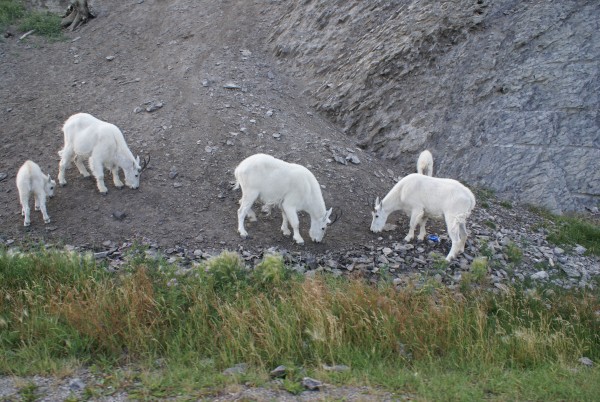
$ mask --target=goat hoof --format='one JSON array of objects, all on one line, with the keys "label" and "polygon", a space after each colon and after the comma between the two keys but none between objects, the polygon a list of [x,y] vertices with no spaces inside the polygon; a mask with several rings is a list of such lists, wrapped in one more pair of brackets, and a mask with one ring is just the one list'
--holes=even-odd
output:
[{"label": "goat hoof", "polygon": [[47,224],[51,223],[51,221],[49,218],[48,220],[44,220],[45,224]]},{"label": "goat hoof", "polygon": [[65,182],[63,183],[59,183],[61,187],[64,187],[68,184]]},{"label": "goat hoof", "polygon": [[106,196],[108,193],[108,191],[104,191],[102,192],[101,190],[100,194],[104,196]]}]

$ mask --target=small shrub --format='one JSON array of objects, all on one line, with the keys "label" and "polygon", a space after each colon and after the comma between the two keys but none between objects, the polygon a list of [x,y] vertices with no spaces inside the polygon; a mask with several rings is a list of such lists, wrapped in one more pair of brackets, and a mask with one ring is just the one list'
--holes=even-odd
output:
[{"label": "small shrub", "polygon": [[274,255],[272,254],[264,256],[263,260],[256,266],[253,272],[253,278],[258,287],[263,288],[267,288],[280,287],[290,276],[285,266],[282,255]]},{"label": "small shrub", "polygon": [[498,204],[501,206],[507,209],[512,209],[512,204],[508,201],[502,201]]},{"label": "small shrub", "polygon": [[485,285],[487,281],[488,265],[488,258],[484,256],[475,258],[471,263],[470,271],[463,274],[462,280],[460,285],[462,293],[467,293],[473,284],[481,285]]},{"label": "small shrub", "polygon": [[516,264],[518,264],[522,261],[523,257],[523,251],[514,242],[510,242],[505,248],[505,252],[509,262]]},{"label": "small shrub", "polygon": [[489,220],[486,220],[484,223],[484,224],[492,229],[496,229],[496,224],[493,222]]},{"label": "small shrub", "polygon": [[206,263],[206,268],[213,290],[218,293],[236,292],[242,287],[248,287],[249,273],[241,257],[236,252],[223,251],[220,255],[209,259]]},{"label": "small shrub", "polygon": [[19,24],[19,29],[22,31],[27,31],[34,30],[37,35],[53,38],[57,38],[62,36],[62,29],[60,23],[60,19],[58,16],[48,13],[32,12],[24,17]]},{"label": "small shrub", "polygon": [[446,270],[449,264],[449,262],[445,260],[444,256],[438,253],[434,253],[432,256],[433,258],[433,262],[432,267],[433,265],[434,270],[438,271],[442,271],[442,272]]},{"label": "small shrub", "polygon": [[21,3],[14,0],[0,0],[0,28],[5,26],[9,24],[22,17],[25,13],[25,8]]}]

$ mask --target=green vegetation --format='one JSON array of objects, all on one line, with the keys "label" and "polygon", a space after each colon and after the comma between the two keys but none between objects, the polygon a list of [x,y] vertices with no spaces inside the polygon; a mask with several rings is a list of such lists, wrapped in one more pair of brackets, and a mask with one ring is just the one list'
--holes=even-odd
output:
[{"label": "green vegetation", "polygon": [[[268,372],[282,363],[290,369],[280,387],[292,393],[301,392],[300,381],[306,374],[332,384],[364,384],[413,395],[425,400],[593,400],[600,392],[600,368],[585,368],[576,362],[582,355],[600,361],[600,294],[596,291],[527,291],[512,287],[497,295],[471,286],[460,292],[438,287],[409,286],[400,290],[385,281],[375,286],[360,279],[334,278],[321,274],[310,279],[287,268],[280,256],[270,255],[251,270],[236,253],[226,252],[187,272],[158,260],[146,260],[141,253],[118,273],[110,273],[91,256],[36,250],[23,255],[0,251],[0,374],[63,374],[84,365],[105,380],[86,389],[86,396],[97,397],[125,388],[133,399],[162,399],[182,393],[199,398],[237,383],[262,385],[268,382]],[[486,258],[476,258],[470,267],[474,282],[484,280],[488,268]],[[222,375],[223,369],[246,362],[248,371],[234,376]],[[323,365],[347,364],[352,370],[340,373],[323,370]],[[25,400],[35,393],[35,388],[24,387],[21,394]]]},{"label": "green vegetation", "polygon": [[4,29],[9,25],[13,24],[18,27],[19,31],[23,32],[27,32],[31,30],[35,30],[35,34],[55,39],[62,38],[62,30],[59,16],[53,14],[27,10],[21,1],[15,0],[0,0],[0,29]]},{"label": "green vegetation", "polygon": [[555,215],[545,210],[535,207],[530,207],[531,211],[540,215],[547,220],[542,226],[549,230],[548,240],[556,245],[572,247],[578,244],[586,248],[588,254],[595,255],[600,255],[600,223],[588,220],[576,215]]},{"label": "green vegetation", "polygon": [[21,2],[14,0],[0,0],[0,28],[4,28],[5,26],[22,17],[25,13],[25,9]]}]

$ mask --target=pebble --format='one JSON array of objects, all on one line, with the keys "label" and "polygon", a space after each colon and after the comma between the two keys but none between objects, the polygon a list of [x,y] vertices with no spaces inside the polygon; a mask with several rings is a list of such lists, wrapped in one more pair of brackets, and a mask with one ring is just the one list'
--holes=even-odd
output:
[{"label": "pebble", "polygon": [[126,213],[122,211],[115,211],[112,213],[112,217],[117,220],[120,221],[121,221],[127,217],[127,213]]},{"label": "pebble", "polygon": [[241,86],[240,86],[235,83],[231,82],[228,82],[223,85],[223,88],[228,89],[241,89]]},{"label": "pebble", "polygon": [[581,357],[579,360],[580,363],[585,366],[589,367],[593,367],[594,363],[593,362],[590,358],[586,357]]},{"label": "pebble", "polygon": [[6,179],[8,175],[6,175],[8,174],[4,172],[0,172],[0,181],[2,181]]},{"label": "pebble", "polygon": [[159,101],[153,101],[149,103],[145,110],[150,113],[151,113],[163,107],[164,105],[164,103]]},{"label": "pebble", "polygon": [[359,158],[354,154],[348,154],[345,159],[349,161],[354,164],[360,164],[361,162]]}]

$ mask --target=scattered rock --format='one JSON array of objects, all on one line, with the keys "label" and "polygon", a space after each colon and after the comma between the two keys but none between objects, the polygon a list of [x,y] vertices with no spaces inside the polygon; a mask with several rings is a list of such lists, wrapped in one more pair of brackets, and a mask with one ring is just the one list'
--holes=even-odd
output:
[{"label": "scattered rock", "polygon": [[145,109],[147,112],[151,113],[163,107],[164,105],[164,103],[160,101],[152,101],[148,103]]},{"label": "scattered rock", "polygon": [[233,82],[228,82],[223,85],[223,88],[228,89],[241,89],[241,86],[240,86]]},{"label": "scattered rock", "polygon": [[6,179],[8,175],[6,175],[8,174],[4,172],[0,172],[0,181],[2,181]]},{"label": "scattered rock", "polygon": [[354,164],[360,164],[361,162],[359,158],[354,154],[348,154],[345,159],[348,161],[349,161]]},{"label": "scattered rock", "polygon": [[270,376],[273,378],[282,378],[286,376],[287,374],[287,367],[283,365],[280,365],[270,372]]},{"label": "scattered rock", "polygon": [[301,384],[307,389],[312,391],[316,390],[320,390],[323,386],[324,384],[320,381],[313,379],[309,377],[304,377]]},{"label": "scattered rock", "polygon": [[347,165],[347,160],[345,158],[338,155],[334,155],[333,157],[335,161],[343,165]]},{"label": "scattered rock", "polygon": [[115,59],[115,57],[116,56],[110,55],[106,57],[106,60],[111,61]]},{"label": "scattered rock", "polygon": [[581,357],[579,360],[579,362],[583,365],[587,367],[593,367],[594,363],[593,362],[590,358],[586,357]]},{"label": "scattered rock", "polygon": [[223,371],[223,375],[232,376],[237,375],[241,375],[245,374],[248,368],[248,364],[244,363],[239,363],[232,367],[228,368]]},{"label": "scattered rock", "polygon": [[350,370],[350,367],[345,365],[337,365],[329,366],[324,364],[323,366],[322,366],[325,371],[342,372],[345,372]]},{"label": "scattered rock", "polygon": [[85,389],[86,385],[85,384],[82,380],[78,378],[75,378],[69,381],[69,389],[73,391],[79,391]]},{"label": "scattered rock", "polygon": [[120,221],[124,220],[127,217],[127,213],[120,211],[117,210],[112,213],[112,217],[117,220]]},{"label": "scattered rock", "polygon": [[539,271],[535,273],[529,276],[533,280],[544,280],[549,278],[549,274],[545,271]]}]

